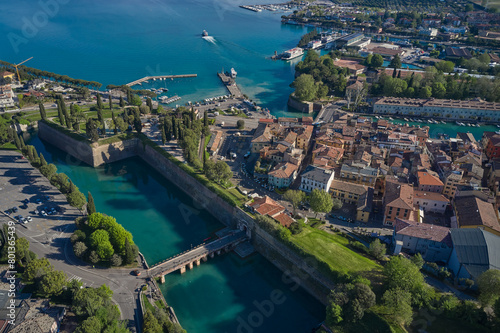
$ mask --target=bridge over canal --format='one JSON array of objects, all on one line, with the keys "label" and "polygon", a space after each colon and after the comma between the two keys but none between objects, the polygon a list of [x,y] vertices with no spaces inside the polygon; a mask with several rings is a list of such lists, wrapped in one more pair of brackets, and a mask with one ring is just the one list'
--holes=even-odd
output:
[{"label": "bridge over canal", "polygon": [[161,282],[164,283],[164,276],[179,269],[180,273],[184,273],[187,267],[191,270],[196,264],[196,266],[200,265],[201,261],[207,261],[208,257],[213,258],[215,254],[220,255],[223,251],[227,252],[233,249],[236,245],[248,239],[245,231],[235,230],[228,235],[207,244],[204,244],[178,255],[171,258],[148,269],[148,275],[152,277],[161,277]]}]

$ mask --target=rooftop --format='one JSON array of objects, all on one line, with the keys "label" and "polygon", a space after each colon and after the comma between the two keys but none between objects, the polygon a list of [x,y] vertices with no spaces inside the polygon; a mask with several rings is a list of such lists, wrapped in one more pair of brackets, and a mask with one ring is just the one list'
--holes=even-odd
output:
[{"label": "rooftop", "polygon": [[444,185],[439,178],[433,175],[426,171],[418,171],[418,181],[419,185],[439,186],[443,186]]},{"label": "rooftop", "polygon": [[436,201],[447,202],[448,204],[449,200],[445,196],[439,193],[431,192],[419,191],[415,190],[414,193],[415,200],[416,199],[423,199]]},{"label": "rooftop", "polygon": [[389,180],[389,178],[386,182],[386,187],[384,197],[384,201],[386,206],[390,206],[398,208],[413,210],[413,201],[414,189],[410,185],[398,182],[394,180]]},{"label": "rooftop", "polygon": [[462,197],[460,196],[455,198],[455,207],[457,214],[457,220],[459,227],[486,226],[497,231],[500,231],[500,227],[495,210],[492,204],[484,201],[474,196],[466,196]]},{"label": "rooftop", "polygon": [[398,106],[419,107],[427,107],[460,108],[474,109],[495,110],[500,110],[500,103],[491,102],[487,102],[479,99],[469,100],[458,100],[436,99],[432,98],[428,99],[415,99],[409,98],[389,97],[385,97],[374,103],[377,105],[394,105]]},{"label": "rooftop", "polygon": [[306,170],[302,173],[301,177],[304,179],[309,179],[323,184],[327,183],[330,178],[333,177],[333,173],[331,170],[327,170],[322,168],[310,165],[306,168]]},{"label": "rooftop", "polygon": [[399,234],[422,239],[425,239],[437,242],[441,242],[445,244],[451,248],[452,246],[451,234],[450,233],[450,228],[430,224],[422,223],[396,218],[395,222],[394,227],[396,234]]},{"label": "rooftop", "polygon": [[267,196],[263,196],[265,197],[259,197],[254,200],[255,201],[248,205],[251,207],[257,212],[262,215],[268,215],[272,217],[284,211],[285,209],[284,207],[269,197]]},{"label": "rooftop", "polygon": [[331,189],[338,190],[342,191],[359,195],[362,195],[367,192],[368,188],[367,186],[337,180],[333,180],[331,185]]}]

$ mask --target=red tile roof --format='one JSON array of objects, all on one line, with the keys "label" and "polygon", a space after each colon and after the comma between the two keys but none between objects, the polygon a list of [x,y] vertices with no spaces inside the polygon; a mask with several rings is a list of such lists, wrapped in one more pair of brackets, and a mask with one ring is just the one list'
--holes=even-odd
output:
[{"label": "red tile roof", "polygon": [[262,215],[267,215],[271,217],[273,217],[278,214],[284,211],[285,209],[284,207],[269,197],[267,196],[263,196],[265,197],[260,197],[255,199],[254,202],[249,205],[251,207],[257,212]]},{"label": "red tile roof", "polygon": [[274,219],[280,223],[283,226],[288,228],[295,220],[287,214],[283,213],[280,213],[280,214],[274,217]]},{"label": "red tile roof", "polygon": [[431,185],[444,186],[444,185],[439,178],[430,174],[429,172],[425,171],[418,171],[418,181],[419,185]]}]

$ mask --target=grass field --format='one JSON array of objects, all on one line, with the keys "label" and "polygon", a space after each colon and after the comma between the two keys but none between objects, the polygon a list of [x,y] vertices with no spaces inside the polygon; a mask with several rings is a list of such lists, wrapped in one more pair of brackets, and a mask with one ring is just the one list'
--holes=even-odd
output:
[{"label": "grass field", "polygon": [[380,270],[382,267],[375,262],[357,253],[346,247],[348,240],[344,237],[306,226],[301,233],[291,237],[292,241],[307,252],[313,255],[320,260],[326,262],[333,270],[345,273],[358,272],[365,272],[375,270]]}]

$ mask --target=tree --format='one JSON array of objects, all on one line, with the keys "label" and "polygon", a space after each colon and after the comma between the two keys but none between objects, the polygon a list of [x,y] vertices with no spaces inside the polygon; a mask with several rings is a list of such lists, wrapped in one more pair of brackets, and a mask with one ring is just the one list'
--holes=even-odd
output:
[{"label": "tree", "polygon": [[124,101],[122,96],[120,96],[119,104],[121,108],[124,108],[125,106],[125,101]]},{"label": "tree", "polygon": [[98,141],[99,137],[98,131],[97,130],[97,126],[95,122],[92,118],[90,118],[87,120],[86,127],[86,133],[89,138],[94,142]]},{"label": "tree", "polygon": [[237,123],[237,128],[240,129],[240,130],[245,128],[245,124],[244,120],[238,120]]},{"label": "tree", "polygon": [[401,68],[402,64],[401,59],[399,55],[400,54],[396,54],[391,61],[389,67],[396,69],[397,69]]},{"label": "tree", "polygon": [[326,309],[326,323],[329,328],[333,327],[337,325],[343,320],[342,315],[342,310],[341,306],[338,305],[331,301],[330,301]]},{"label": "tree", "polygon": [[384,267],[384,274],[386,277],[386,281],[388,288],[401,288],[410,291],[414,297],[419,293],[420,293],[424,286],[424,278],[418,267],[413,264],[410,260],[400,256],[393,256],[390,260]]},{"label": "tree", "polygon": [[77,189],[67,194],[67,199],[69,204],[72,206],[81,210],[84,205],[85,205],[86,201],[86,199],[84,195]]},{"label": "tree", "polygon": [[142,105],[142,100],[139,96],[134,94],[132,97],[131,104],[135,106],[139,106]]},{"label": "tree", "polygon": [[384,257],[386,253],[386,248],[385,244],[382,244],[379,239],[375,239],[374,241],[370,243],[369,250],[370,254],[375,258],[379,260],[382,260]]},{"label": "tree", "polygon": [[165,145],[166,141],[166,137],[165,128],[163,125],[161,128],[161,136],[163,145]]},{"label": "tree", "polygon": [[149,96],[146,101],[146,104],[151,112],[153,109],[153,105],[152,100]]},{"label": "tree", "polygon": [[465,7],[465,11],[468,12],[470,12],[474,10],[474,6],[470,3],[467,3]]},{"label": "tree", "polygon": [[423,86],[425,87],[421,87],[419,91],[419,97],[422,98],[430,98],[432,95],[432,88],[428,86]]},{"label": "tree", "polygon": [[374,54],[371,60],[371,67],[376,68],[382,67],[384,61],[382,56],[378,54]]},{"label": "tree", "polygon": [[323,213],[327,213],[331,211],[333,206],[333,200],[331,196],[326,192],[318,189],[313,189],[309,197],[309,203],[311,207],[311,208],[316,214],[316,218],[318,213],[322,212]]},{"label": "tree", "polygon": [[314,99],[317,93],[317,86],[312,75],[306,74],[302,74],[296,78],[292,85],[295,89],[295,96],[301,101],[310,101]]},{"label": "tree", "polygon": [[496,300],[500,298],[500,270],[494,269],[489,269],[481,274],[478,279],[477,282],[480,294],[479,299],[483,306],[488,306],[493,304]]},{"label": "tree", "polygon": [[411,293],[407,291],[400,288],[396,288],[394,289],[390,289],[385,292],[382,298],[385,307],[387,311],[391,316],[395,320],[402,325],[409,325],[412,320]]},{"label": "tree", "polygon": [[113,104],[111,94],[108,95],[109,99],[109,109],[112,110],[113,110]]},{"label": "tree", "polygon": [[[101,96],[98,92],[97,95],[97,107],[98,111],[103,109],[104,108],[103,103],[101,97]],[[101,121],[100,118],[99,120]]]},{"label": "tree", "polygon": [[98,263],[100,259],[100,258],[96,251],[91,251],[89,257],[89,261],[94,264]]},{"label": "tree", "polygon": [[140,113],[143,114],[149,114],[151,109],[148,105],[140,105],[139,108]]},{"label": "tree", "polygon": [[118,255],[116,253],[114,254],[113,254],[110,260],[110,264],[113,266],[121,266],[122,264],[122,258]]},{"label": "tree", "polygon": [[446,93],[446,89],[443,83],[439,82],[434,82],[432,85],[432,93],[434,97],[441,99],[445,97]]},{"label": "tree", "polygon": [[33,282],[38,279],[39,279],[48,273],[53,271],[53,267],[50,263],[47,258],[42,258],[33,260],[27,265],[25,270],[23,274],[23,280],[27,282]]},{"label": "tree", "polygon": [[73,247],[75,255],[78,257],[83,257],[87,250],[87,246],[82,242],[76,242]]},{"label": "tree", "polygon": [[46,115],[46,111],[42,102],[39,102],[39,109],[41,117],[42,120],[46,120],[47,116]]},{"label": "tree", "polygon": [[363,318],[365,311],[375,305],[376,301],[376,296],[367,284],[359,283],[353,284],[349,283],[347,284],[338,284],[329,296],[329,301],[334,304],[340,306],[342,310],[340,316],[345,320],[349,322],[355,322]]},{"label": "tree", "polygon": [[18,238],[17,240],[16,238],[15,245],[16,243],[15,252],[17,261],[19,262],[23,259],[24,259],[29,248],[29,242],[27,239],[23,238]]},{"label": "tree", "polygon": [[87,209],[87,214],[89,215],[93,215],[91,214],[96,213],[96,210],[93,197],[89,190],[88,194]]},{"label": "tree", "polygon": [[63,102],[59,100],[57,100],[58,115],[59,123],[60,121],[61,126],[65,126],[65,120],[61,105]]},{"label": "tree", "polygon": [[342,208],[343,204],[339,199],[335,198],[332,199],[333,204],[332,206],[332,210],[334,210],[334,211],[339,209]]},{"label": "tree", "polygon": [[53,271],[48,273],[44,276],[40,282],[39,288],[41,293],[47,297],[56,296],[62,293],[64,287],[66,283],[67,278],[66,274],[62,271]]},{"label": "tree", "polygon": [[46,166],[47,164],[47,163],[42,153],[40,155],[40,164],[41,168],[42,166]]},{"label": "tree", "polygon": [[47,179],[51,179],[51,178],[57,171],[57,167],[53,164],[47,164],[49,165],[42,166],[40,167],[40,171]]},{"label": "tree", "polygon": [[142,131],[142,123],[140,118],[134,118],[134,124],[133,122],[134,128],[139,135]]},{"label": "tree", "polygon": [[159,325],[158,321],[150,310],[148,309],[144,315],[143,332],[146,333],[160,333],[163,331],[161,326]]},{"label": "tree", "polygon": [[450,61],[443,61],[436,63],[435,66],[437,70],[442,72],[445,73],[452,73],[454,70],[454,63]]},{"label": "tree", "polygon": [[103,328],[100,319],[94,316],[91,316],[86,319],[79,325],[75,331],[75,333],[101,333]]},{"label": "tree", "polygon": [[293,215],[297,214],[296,213],[296,210],[299,204],[304,201],[306,200],[306,195],[303,191],[299,190],[288,190],[283,194],[283,199],[291,203],[293,208]]},{"label": "tree", "polygon": [[410,259],[413,264],[419,269],[421,269],[423,266],[425,262],[420,253],[417,253]]},{"label": "tree", "polygon": [[109,235],[107,231],[103,230],[95,230],[90,236],[90,245],[95,248],[98,256],[102,259],[108,259],[114,254],[114,250],[112,245],[109,239]]},{"label": "tree", "polygon": [[133,263],[137,256],[134,250],[134,246],[126,237],[125,242],[125,262],[126,264],[130,264]]}]

